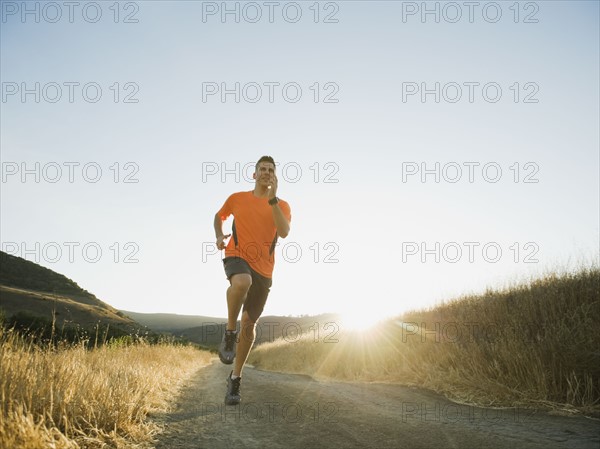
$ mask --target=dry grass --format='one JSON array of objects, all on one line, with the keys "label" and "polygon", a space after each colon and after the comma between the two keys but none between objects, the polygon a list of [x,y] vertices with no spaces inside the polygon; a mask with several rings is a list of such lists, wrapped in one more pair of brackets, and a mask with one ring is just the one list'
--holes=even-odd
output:
[{"label": "dry grass", "polygon": [[250,363],[262,368],[346,380],[395,382],[432,389],[456,400],[490,406],[537,406],[544,405],[598,415],[600,405],[600,269],[594,268],[560,275],[551,274],[542,279],[477,296],[464,297],[431,309],[407,313],[398,320],[390,321],[369,332],[341,332],[338,343],[315,342],[311,333],[294,343],[279,341],[257,347],[251,354]]},{"label": "dry grass", "polygon": [[158,426],[147,419],[149,414],[167,410],[170,401],[183,381],[211,359],[210,353],[183,346],[138,344],[132,345],[111,344],[92,350],[86,350],[83,345],[57,348],[53,346],[39,347],[13,332],[4,330],[0,327],[0,447],[13,449],[66,448],[102,448],[147,447],[159,430]]}]

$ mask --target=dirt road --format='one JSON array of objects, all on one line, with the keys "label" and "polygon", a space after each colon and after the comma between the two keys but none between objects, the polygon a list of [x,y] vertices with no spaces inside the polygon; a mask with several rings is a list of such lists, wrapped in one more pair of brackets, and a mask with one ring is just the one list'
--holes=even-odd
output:
[{"label": "dirt road", "polygon": [[284,448],[394,448],[426,449],[445,448],[548,449],[552,448],[593,449],[600,447],[600,421],[586,418],[558,416],[524,409],[488,409],[456,404],[434,393],[402,386],[385,384],[366,384],[316,381],[306,376],[275,373],[245,368],[241,391],[242,403],[238,406],[224,406],[225,378],[231,368],[216,362],[199,371],[183,389],[173,412],[156,420],[165,426],[155,449]]}]

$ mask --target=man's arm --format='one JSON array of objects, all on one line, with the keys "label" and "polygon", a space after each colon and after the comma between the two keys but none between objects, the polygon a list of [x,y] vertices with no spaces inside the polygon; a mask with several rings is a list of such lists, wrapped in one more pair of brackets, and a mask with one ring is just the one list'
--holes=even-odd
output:
[{"label": "man's arm", "polygon": [[[275,205],[271,205],[272,210],[272,214],[277,231],[278,237],[284,238],[288,235],[290,230],[290,226],[289,222],[278,204],[273,204]],[[273,174],[270,185],[269,190],[268,199],[271,200],[276,197],[277,190],[278,186],[278,181],[277,176]]]},{"label": "man's arm", "polygon": [[224,235],[222,229],[222,222],[221,218],[218,213],[216,214],[215,215],[214,222],[214,226],[216,238],[216,244],[217,248],[221,250],[225,248],[225,246],[224,239],[230,236],[231,234]]},{"label": "man's arm", "polygon": [[273,218],[277,229],[277,233],[279,237],[284,238],[288,235],[290,230],[290,226],[289,222],[285,216],[284,216],[283,212],[278,204],[276,204],[272,206],[271,205]]}]

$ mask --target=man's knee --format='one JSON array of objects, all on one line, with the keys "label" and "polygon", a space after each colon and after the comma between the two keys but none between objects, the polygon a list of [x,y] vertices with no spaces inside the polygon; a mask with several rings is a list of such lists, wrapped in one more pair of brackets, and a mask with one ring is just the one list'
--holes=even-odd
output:
[{"label": "man's knee", "polygon": [[244,273],[240,273],[232,276],[230,280],[232,288],[243,291],[248,291],[252,283],[252,279],[251,275]]}]

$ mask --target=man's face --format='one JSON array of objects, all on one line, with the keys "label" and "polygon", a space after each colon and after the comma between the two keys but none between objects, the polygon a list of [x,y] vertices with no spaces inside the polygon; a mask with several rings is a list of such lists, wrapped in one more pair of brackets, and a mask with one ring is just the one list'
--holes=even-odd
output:
[{"label": "man's face", "polygon": [[267,162],[260,162],[254,174],[254,177],[259,184],[266,186],[270,185],[274,181],[275,171],[275,167],[273,163]]}]

